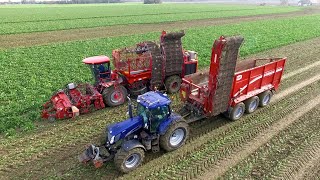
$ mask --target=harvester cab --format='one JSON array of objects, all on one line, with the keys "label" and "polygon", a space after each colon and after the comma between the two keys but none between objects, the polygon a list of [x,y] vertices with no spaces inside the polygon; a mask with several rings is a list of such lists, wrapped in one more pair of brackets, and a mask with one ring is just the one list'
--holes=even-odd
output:
[{"label": "harvester cab", "polygon": [[[130,118],[124,121],[112,124],[106,127],[106,132],[107,136],[104,144],[100,146],[90,145],[87,148],[79,157],[80,162],[86,163],[92,161],[95,167],[100,167],[103,163],[113,159],[116,166],[122,172],[127,173],[135,169],[142,163],[144,156],[144,152],[150,150],[154,152],[158,152],[162,148],[167,151],[172,151],[182,146],[188,137],[189,131],[187,123],[183,120],[181,116],[172,112],[170,107],[171,101],[166,95],[158,92],[151,91],[137,97],[137,101],[136,116],[133,117],[132,112],[129,112]],[[132,111],[132,106],[129,100],[129,111]]]},{"label": "harvester cab", "polygon": [[105,56],[96,56],[92,57],[86,58],[82,62],[88,65],[91,71],[94,78],[96,84],[98,84],[101,82],[107,82],[111,81],[112,77],[112,73],[110,65],[110,61],[109,57]]}]

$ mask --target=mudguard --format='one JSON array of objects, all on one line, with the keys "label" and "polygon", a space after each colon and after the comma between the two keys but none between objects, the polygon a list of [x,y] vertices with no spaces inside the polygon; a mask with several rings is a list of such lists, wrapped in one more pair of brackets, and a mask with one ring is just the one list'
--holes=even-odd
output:
[{"label": "mudguard", "polygon": [[146,150],[146,149],[138,140],[134,139],[126,141],[122,144],[122,149],[124,149],[126,151],[130,151],[131,149],[138,148],[142,148],[145,152]]},{"label": "mudguard", "polygon": [[158,130],[160,135],[164,135],[169,127],[173,122],[177,122],[181,120],[182,120],[182,116],[179,115],[175,113],[171,113],[170,117],[166,120],[162,122],[159,126],[159,129]]}]

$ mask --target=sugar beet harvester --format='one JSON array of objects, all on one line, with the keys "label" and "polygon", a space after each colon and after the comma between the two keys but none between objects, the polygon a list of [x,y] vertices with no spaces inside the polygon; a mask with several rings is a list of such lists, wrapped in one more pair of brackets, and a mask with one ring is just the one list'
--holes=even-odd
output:
[{"label": "sugar beet harvester", "polygon": [[157,153],[161,147],[167,151],[172,151],[177,149],[184,145],[189,134],[188,123],[205,118],[209,118],[218,114],[223,113],[232,120],[238,120],[245,112],[250,113],[254,112],[259,106],[265,106],[269,103],[274,91],[278,89],[285,64],[286,58],[260,59],[246,61],[236,62],[240,46],[244,40],[241,36],[226,38],[222,37],[214,42],[212,50],[210,69],[208,73],[198,73],[184,79],[180,91],[182,99],[185,103],[179,113],[172,112],[170,105],[171,101],[167,96],[157,92],[148,92],[137,97],[137,102],[136,117],[132,116],[132,106],[129,102],[129,110],[130,118],[124,121],[107,126],[106,131],[107,136],[104,144],[100,146],[89,145],[79,158],[80,162],[87,162],[92,161],[96,167],[100,167],[103,163],[113,159],[116,166],[120,171],[126,173],[136,168],[142,163],[144,156],[144,152],[150,150]]},{"label": "sugar beet harvester", "polygon": [[67,86],[67,88],[60,90],[52,96],[50,100],[44,104],[44,109],[42,113],[42,117],[51,120],[75,117],[77,115],[90,112],[95,109],[100,109],[106,106],[117,106],[124,103],[128,93],[132,95],[139,95],[150,90],[159,89],[165,89],[170,93],[174,93],[180,90],[181,80],[185,75],[194,74],[197,70],[197,65],[198,61],[196,52],[183,50],[180,39],[184,36],[184,32],[179,32],[167,33],[163,31],[160,37],[160,45],[154,42],[148,41],[137,44],[134,48],[117,49],[112,51],[114,69],[111,71],[110,60],[107,56],[97,56],[84,59],[83,62],[89,66],[92,72],[95,82],[93,86],[87,83],[76,85],[72,83]]}]

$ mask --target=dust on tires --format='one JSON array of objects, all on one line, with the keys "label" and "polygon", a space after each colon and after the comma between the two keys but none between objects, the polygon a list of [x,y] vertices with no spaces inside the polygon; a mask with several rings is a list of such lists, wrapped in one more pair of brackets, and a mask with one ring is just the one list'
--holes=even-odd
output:
[{"label": "dust on tires", "polygon": [[121,85],[116,88],[113,86],[109,87],[104,89],[102,93],[103,97],[104,103],[109,106],[112,107],[120,105],[124,103],[127,95],[127,90]]},{"label": "dust on tires", "polygon": [[179,148],[184,145],[189,136],[189,129],[188,124],[184,121],[179,121],[170,125],[170,126],[164,135],[160,136],[160,146],[167,152],[175,150]]},{"label": "dust on tires", "polygon": [[169,94],[170,93],[175,93],[179,91],[180,89],[182,80],[181,79],[178,75],[174,75],[169,77],[165,80],[165,86]]},{"label": "dust on tires", "polygon": [[144,150],[141,148],[136,148],[129,150],[131,151],[126,151],[121,148],[116,154],[114,158],[114,163],[118,170],[124,173],[127,173],[135,169],[142,164],[143,161],[145,156],[144,154]]}]

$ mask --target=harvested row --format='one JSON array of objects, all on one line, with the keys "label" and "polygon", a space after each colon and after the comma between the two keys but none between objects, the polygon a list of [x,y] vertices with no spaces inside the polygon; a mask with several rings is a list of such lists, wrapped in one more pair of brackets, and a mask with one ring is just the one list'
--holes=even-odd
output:
[{"label": "harvested row", "polygon": [[[245,116],[241,121],[235,122],[225,126],[222,128],[204,135],[194,140],[175,152],[166,155],[141,167],[141,171],[137,170],[128,176],[132,177],[142,179],[147,177],[151,179],[156,179],[170,177],[177,178],[182,177],[191,178],[195,177],[206,170],[212,165],[226,158],[244,146],[245,142],[252,140],[259,134],[284,117],[298,107],[310,101],[314,96],[320,94],[316,88],[320,85],[320,81],[319,81],[309,86],[278,102],[271,106],[264,108],[253,114]],[[148,171],[143,167],[148,167]],[[125,180],[127,176],[123,176]],[[153,164],[151,169],[151,164]]]},{"label": "harvested row", "polygon": [[[273,138],[273,137],[296,121],[306,113],[314,108],[320,104],[320,93],[314,99],[301,106],[297,109],[290,113],[282,119],[275,123],[269,128],[264,131],[260,132],[260,134],[251,141],[245,142],[243,147],[240,149],[235,149],[234,153],[218,162],[214,166],[209,169],[214,171],[209,171],[202,176],[202,179],[206,179],[206,177],[219,177],[225,173],[229,168],[234,166],[247,157],[255,151],[261,146],[265,144]],[[281,175],[278,177],[287,177]]]},{"label": "harvested row", "polygon": [[[91,133],[92,137],[99,136],[101,133],[100,129],[106,125],[104,124],[109,124],[105,121],[101,122],[101,119],[105,118],[109,118],[98,111],[97,113],[90,117],[96,121],[93,121],[86,118],[90,116],[85,116],[81,119],[75,123],[71,122],[67,124],[61,123],[60,126],[49,131],[44,131],[39,134],[34,135],[30,136],[26,136],[21,139],[16,140],[10,143],[6,139],[7,143],[1,142],[9,145],[1,148],[4,150],[2,153],[10,155],[10,153],[23,152],[23,157],[18,158],[13,161],[20,161],[26,163],[24,160],[34,161],[35,159],[42,160],[43,157],[50,156],[49,154],[53,154],[58,153],[62,150],[65,150],[69,148],[74,148],[75,146],[82,150],[83,146],[78,145],[84,142],[86,143],[91,141],[90,137],[86,134]],[[80,129],[82,127],[93,128],[86,131],[81,135],[77,136],[79,138],[73,138],[71,137],[79,131],[76,131],[70,135],[64,133],[67,132],[73,132],[76,128]],[[120,109],[115,108],[108,113],[118,113],[118,115],[122,115],[118,111]],[[292,59],[291,65],[295,65],[294,62],[298,62],[299,60]],[[79,152],[74,149],[73,152],[71,160],[75,154]],[[125,106],[119,108],[125,110]],[[226,121],[221,120],[223,125]],[[38,148],[29,148],[32,146],[36,147]],[[212,122],[207,121],[208,125]],[[215,125],[219,124],[218,120]],[[16,154],[12,155],[13,159]],[[100,123],[97,122],[100,118]],[[47,139],[53,139],[52,141]],[[63,143],[67,143],[64,146]],[[3,165],[6,165],[5,161]],[[114,119],[113,121],[118,121]],[[43,139],[46,139],[44,142]],[[24,159],[24,157],[28,159]],[[11,158],[8,159],[12,160]],[[197,126],[197,124],[194,125]],[[198,125],[201,126],[201,124]],[[201,134],[198,135],[201,136]]]},{"label": "harvested row", "polygon": [[281,172],[281,168],[299,166],[300,163],[294,164],[294,166],[289,166],[286,162],[288,158],[293,157],[299,157],[304,154],[305,150],[309,148],[313,149],[316,141],[319,141],[320,135],[317,130],[319,126],[319,118],[320,108],[317,107],[310,111],[296,122],[281,132],[269,142],[265,145],[260,147],[257,151],[241,162],[236,166],[227,171],[223,178],[229,179],[232,178],[237,178],[241,179],[246,178],[274,178],[276,177],[285,178],[283,175],[278,173]]},{"label": "harvested row", "polygon": [[[45,131],[44,134],[42,133],[35,136],[30,140],[37,139],[37,141],[32,141],[28,144],[24,143],[26,139],[22,139],[18,140],[14,143],[9,146],[5,147],[3,147],[4,150],[8,152],[13,151],[14,150],[10,150],[10,147],[15,149],[14,152],[20,154],[18,155],[14,155],[10,156],[9,154],[3,152],[2,157],[3,155],[3,159],[4,160],[0,161],[0,165],[1,165],[3,161],[3,165],[5,165],[6,160],[10,161],[19,160],[23,159],[24,157],[31,158],[30,153],[31,151],[33,154],[37,154],[40,152],[44,153],[43,152],[51,147],[54,149],[54,148],[58,148],[59,150],[59,145],[57,144],[61,144],[69,142],[69,140],[64,138],[70,136],[72,140],[78,139],[76,138],[79,137],[83,136],[84,132],[87,132],[94,131],[98,125],[103,126],[100,124],[90,123],[91,126],[85,129],[78,128],[78,126],[85,123],[89,123],[90,122],[84,121],[80,121],[74,125],[70,124],[63,126],[61,130],[57,128],[50,131]],[[65,133],[63,133],[57,134],[58,130]],[[99,123],[103,123],[105,122],[95,121],[93,122]],[[76,136],[71,134],[77,134],[80,136]],[[313,81],[317,80],[318,79],[313,79]],[[65,130],[69,130],[66,133]],[[83,137],[81,141],[84,141]],[[120,113],[117,114],[121,115]]]},{"label": "harvested row", "polygon": [[[201,138],[204,134],[214,131],[214,130],[220,128],[225,130],[224,134],[228,133],[228,132],[234,130],[232,129],[226,129],[224,128],[231,124],[227,121],[225,120],[227,119],[220,117],[219,117],[211,119],[205,120],[201,122],[192,124],[191,127],[192,127],[192,131],[190,139],[189,138],[188,143],[192,143],[193,141],[197,141],[197,138]],[[119,175],[117,172],[114,174],[109,174],[108,172],[108,176],[103,175],[103,172],[106,171],[110,172],[114,172],[114,168],[112,164],[109,165],[109,166],[105,168],[101,171],[97,170],[97,172],[95,173],[102,174],[104,178],[112,178]],[[146,162],[153,162],[150,160],[152,160],[162,155],[163,155],[163,153],[159,153],[157,154],[147,154]],[[80,172],[86,170],[84,169],[88,167],[83,167],[85,168],[80,168],[72,169],[72,172],[76,170]],[[73,175],[78,173],[71,173],[72,176],[67,176],[70,177],[75,176]],[[67,160],[72,162],[72,159]],[[266,112],[262,112],[263,108],[260,112],[264,113]],[[88,177],[91,175],[87,173]],[[220,135],[216,135],[214,136],[218,136]],[[148,166],[148,164],[145,165]],[[70,173],[67,174],[70,175]],[[286,96],[281,96],[284,97]],[[224,136],[226,135],[221,135]],[[154,163],[157,164],[159,163]],[[76,165],[71,165],[74,166]]]}]

